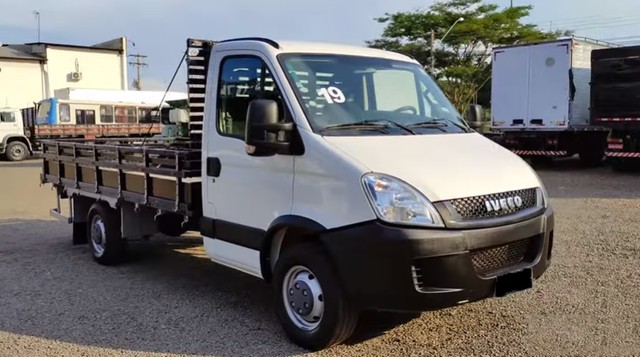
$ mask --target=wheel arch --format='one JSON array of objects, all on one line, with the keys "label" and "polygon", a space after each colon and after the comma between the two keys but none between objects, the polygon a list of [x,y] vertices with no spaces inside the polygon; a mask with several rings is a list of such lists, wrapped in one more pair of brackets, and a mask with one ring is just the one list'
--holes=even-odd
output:
[{"label": "wheel arch", "polygon": [[260,261],[262,276],[267,283],[271,283],[273,265],[281,253],[283,246],[287,246],[293,244],[297,241],[302,242],[311,240],[315,240],[319,241],[318,235],[328,229],[313,219],[296,215],[285,215],[277,218],[272,222],[265,233],[264,238],[260,252]]},{"label": "wheel arch", "polygon": [[33,149],[31,144],[27,137],[23,135],[18,135],[12,134],[14,135],[10,135],[6,136],[3,140],[5,148],[9,143],[16,141],[22,142],[26,145],[28,149],[30,154],[33,154]]}]

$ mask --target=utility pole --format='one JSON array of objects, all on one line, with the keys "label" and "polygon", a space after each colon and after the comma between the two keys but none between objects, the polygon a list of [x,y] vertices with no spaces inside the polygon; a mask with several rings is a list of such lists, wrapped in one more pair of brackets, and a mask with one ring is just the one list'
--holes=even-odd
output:
[{"label": "utility pole", "polygon": [[435,71],[435,32],[433,28],[431,31],[431,65],[430,63],[431,70],[431,74],[434,75]]},{"label": "utility pole", "polygon": [[140,71],[141,67],[146,67],[149,65],[141,60],[148,57],[146,55],[134,54],[133,54],[128,56],[130,57],[134,57],[136,61],[130,62],[128,63],[136,68],[136,78],[133,82],[133,85],[136,90],[141,90],[142,86],[141,85],[141,75]]},{"label": "utility pole", "polygon": [[513,0],[510,0],[510,8],[513,8]]},{"label": "utility pole", "polygon": [[40,12],[36,10],[34,10],[33,13],[36,18],[37,22],[37,36],[38,42],[39,44],[41,40],[40,19]]}]

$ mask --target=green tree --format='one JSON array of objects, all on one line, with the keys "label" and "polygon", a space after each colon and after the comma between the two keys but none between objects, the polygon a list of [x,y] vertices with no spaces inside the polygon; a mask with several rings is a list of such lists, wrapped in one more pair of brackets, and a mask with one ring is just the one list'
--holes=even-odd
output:
[{"label": "green tree", "polygon": [[[390,50],[410,55],[430,70],[431,61],[432,31],[436,40],[434,48],[434,70],[431,74],[436,78],[449,98],[459,111],[464,112],[465,108],[474,98],[482,88],[486,88],[490,77],[491,65],[490,61],[492,48],[497,46],[527,43],[552,39],[571,33],[567,31],[546,32],[531,24],[525,24],[520,21],[532,11],[532,6],[517,6],[501,9],[496,4],[486,4],[481,0],[449,0],[432,5],[425,11],[388,13],[374,20],[387,25],[380,38],[365,42],[369,47]],[[445,36],[443,40],[437,40]]]}]

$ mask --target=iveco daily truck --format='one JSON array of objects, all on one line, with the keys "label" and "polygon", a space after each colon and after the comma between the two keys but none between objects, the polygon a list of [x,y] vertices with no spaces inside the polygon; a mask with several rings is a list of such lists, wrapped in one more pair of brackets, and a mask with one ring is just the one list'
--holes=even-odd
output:
[{"label": "iveco daily truck", "polygon": [[423,311],[451,307],[529,289],[550,265],[554,233],[554,216],[544,186],[534,171],[520,157],[470,129],[419,63],[401,54],[353,46],[298,42],[281,42],[260,38],[243,38],[217,42],[189,39],[187,48],[190,140],[176,144],[157,143],[152,137],[141,142],[51,140],[44,143],[42,182],[54,185],[59,199],[71,200],[68,217],[55,207],[51,214],[72,223],[72,242],[87,245],[98,264],[122,263],[128,239],[160,233],[178,236],[190,229],[200,232],[210,260],[265,280],[272,285],[276,313],[291,341],[314,351],[342,342],[350,336],[363,310]]}]

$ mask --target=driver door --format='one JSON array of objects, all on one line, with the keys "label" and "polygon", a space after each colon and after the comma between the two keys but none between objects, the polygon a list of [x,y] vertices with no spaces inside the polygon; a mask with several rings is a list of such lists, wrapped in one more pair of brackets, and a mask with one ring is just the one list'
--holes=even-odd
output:
[{"label": "driver door", "polygon": [[215,66],[210,94],[213,98],[207,98],[212,103],[207,109],[206,140],[205,175],[203,183],[206,200],[204,215],[214,221],[215,229],[211,234],[215,236],[204,239],[208,255],[213,260],[261,278],[259,253],[262,246],[264,233],[273,221],[280,216],[290,214],[293,200],[294,157],[286,155],[278,155],[259,157],[247,155],[244,141],[246,117],[249,104],[254,99],[275,99],[279,104],[281,119],[288,118],[288,109],[280,94],[279,87],[272,76],[269,64],[260,53],[238,53],[226,52],[216,54],[212,62]]},{"label": "driver door", "polygon": [[14,134],[23,134],[17,120],[17,113],[14,111],[0,111],[0,142],[7,136]]}]

